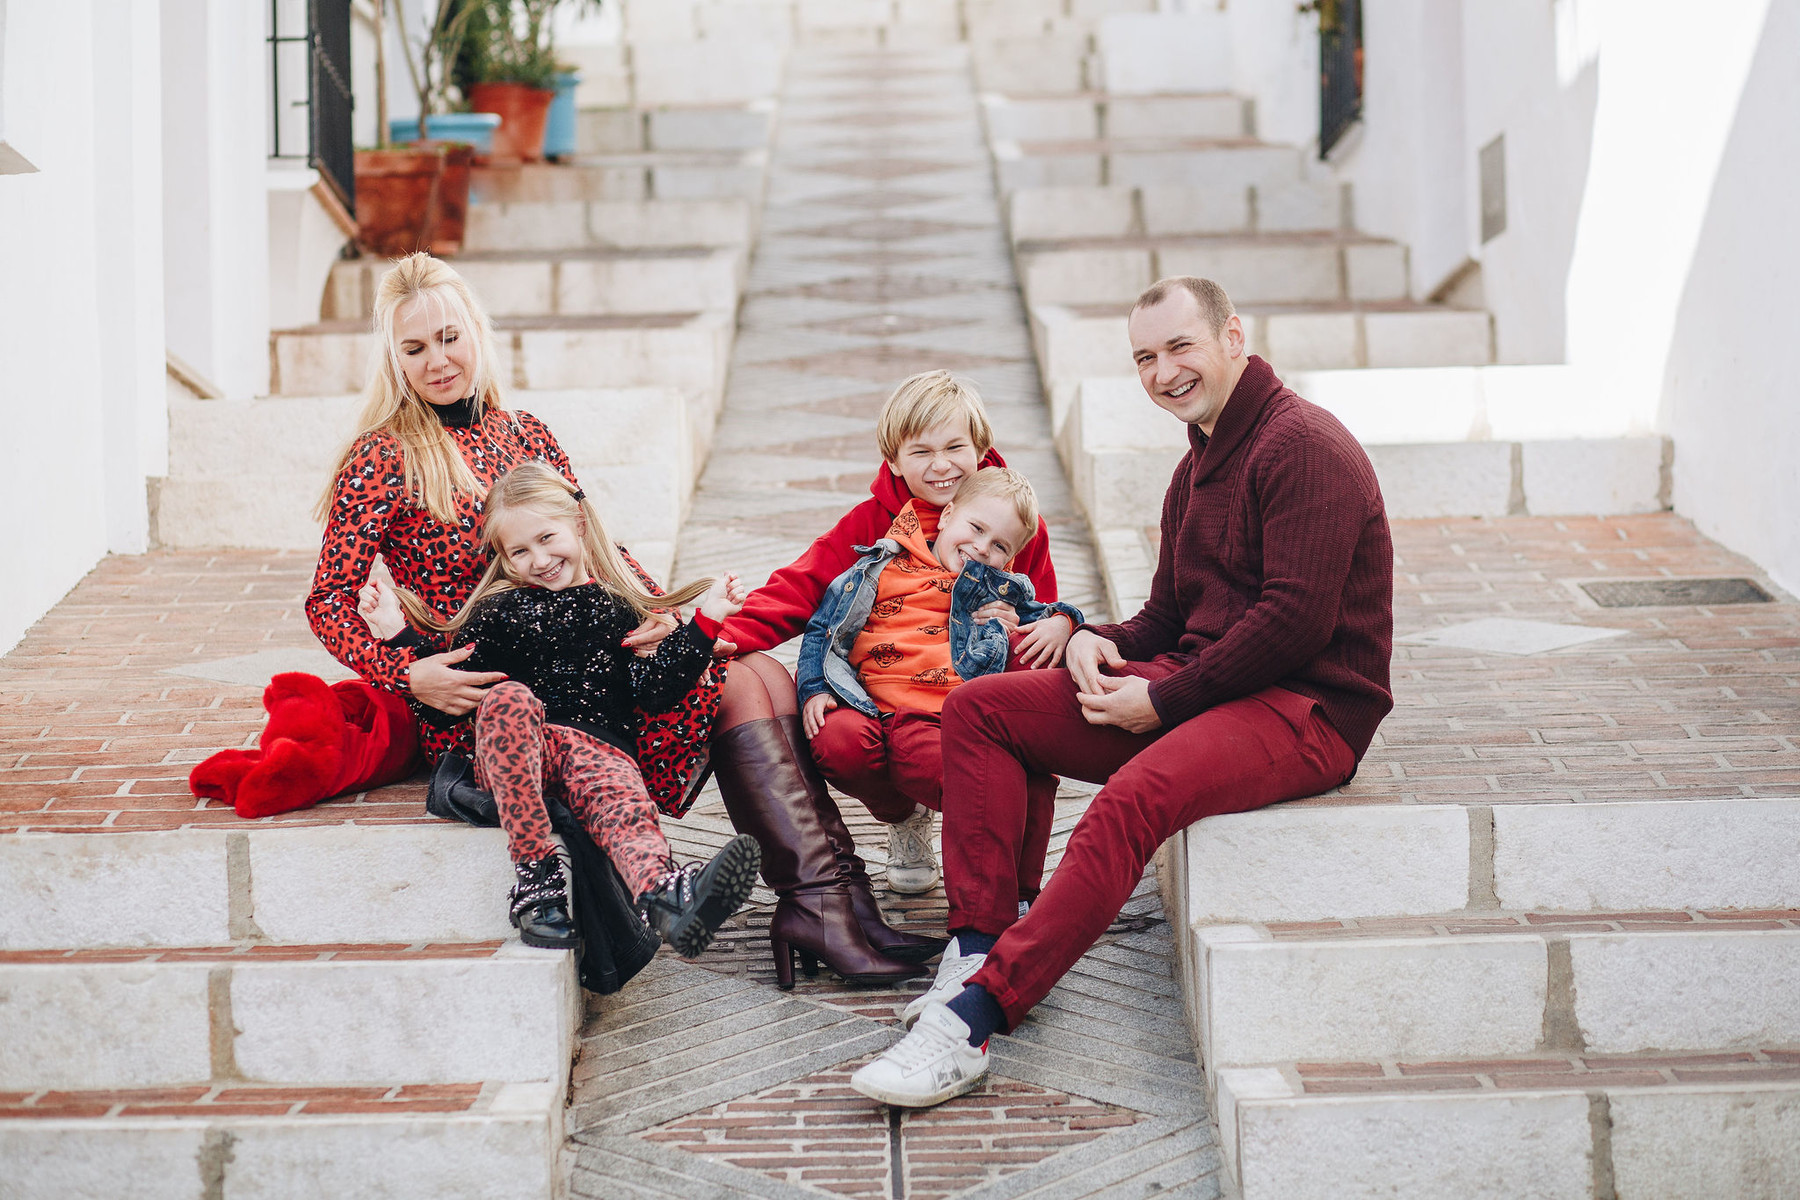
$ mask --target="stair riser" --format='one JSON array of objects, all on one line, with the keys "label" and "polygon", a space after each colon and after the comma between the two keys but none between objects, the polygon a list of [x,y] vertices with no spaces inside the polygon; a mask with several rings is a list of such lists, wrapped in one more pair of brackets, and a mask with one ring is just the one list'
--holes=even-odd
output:
[{"label": "stair riser", "polygon": [[497,172],[478,174],[471,188],[471,204],[561,201],[743,200],[760,205],[767,167],[760,151],[739,155],[722,156],[712,163],[681,161],[553,168],[548,171]]},{"label": "stair riser", "polygon": [[569,1065],[577,999],[571,955],[514,946],[491,958],[301,962],[34,963],[0,965],[0,1018],[12,1047],[0,1063],[0,1090],[178,1087],[227,1079],[283,1085],[384,1084],[560,1080]]},{"label": "stair riser", "polygon": [[697,246],[745,247],[752,238],[752,207],[744,200],[577,201],[474,205],[470,208],[464,245],[465,251],[519,251],[579,248],[646,249]]},{"label": "stair riser", "polygon": [[436,1200],[448,1196],[501,1200],[549,1200],[560,1192],[558,1157],[563,1138],[561,1097],[553,1095],[533,1111],[460,1116],[188,1120],[0,1121],[0,1161],[7,1163],[8,1200],[213,1200],[222,1195],[238,1200],[287,1200],[300,1195],[324,1197],[379,1196],[396,1200]]},{"label": "stair riser", "polygon": [[[1393,243],[1260,244],[1225,240],[1212,247],[1178,246],[1160,249],[1029,250],[1018,255],[1022,287],[1030,304],[1116,304],[1126,309],[1143,289],[1159,278],[1186,274],[1226,281],[1235,304],[1331,304],[1398,301],[1407,299],[1406,251]],[[1316,320],[1336,321],[1350,336],[1327,340],[1326,360],[1355,362],[1357,313],[1321,314]],[[1271,347],[1281,365],[1315,366],[1319,351],[1290,364],[1279,342]],[[1296,331],[1286,335],[1290,342],[1300,337]]]},{"label": "stair riser", "polygon": [[1109,186],[1138,187],[1175,184],[1238,188],[1289,186],[1299,181],[1299,155],[1293,148],[1277,146],[1222,147],[1196,150],[1086,152],[1033,154],[1005,142],[996,146],[996,177],[1001,191],[1054,186]]},{"label": "stair riser", "polygon": [[773,102],[753,106],[641,111],[633,109],[589,109],[578,114],[577,151],[582,155],[601,155],[622,153],[757,150],[768,145],[774,112]]},{"label": "stair riser", "polygon": [[1052,97],[1029,99],[987,97],[982,108],[989,139],[1000,141],[1078,141],[1102,138],[1149,138],[1179,136],[1197,138],[1238,138],[1248,134],[1246,104],[1242,99],[1225,95],[1168,96]]},{"label": "stair riser", "polygon": [[[733,311],[742,286],[743,254],[732,250],[720,250],[704,255],[685,253],[664,258],[646,255],[626,258],[504,261],[464,260],[456,265],[493,317],[632,315],[701,310]],[[327,319],[358,320],[371,317],[375,282],[388,268],[386,263],[360,260],[336,263],[327,287]]]},{"label": "stair riser", "polygon": [[1145,187],[1026,188],[1015,191],[1008,201],[1009,235],[1015,244],[1028,241],[1089,238],[1172,237],[1262,233],[1322,232],[1343,230],[1344,201],[1337,186],[1306,183],[1255,188],[1200,185],[1161,185]]}]

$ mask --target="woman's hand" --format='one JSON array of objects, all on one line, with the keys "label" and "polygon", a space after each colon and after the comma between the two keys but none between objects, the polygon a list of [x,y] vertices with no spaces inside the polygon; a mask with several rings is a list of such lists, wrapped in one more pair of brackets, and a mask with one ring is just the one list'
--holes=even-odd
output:
[{"label": "woman's hand", "polygon": [[722,623],[742,610],[748,595],[748,589],[736,573],[728,572],[717,579],[700,601],[699,611],[714,622]]},{"label": "woman's hand", "polygon": [[358,590],[358,612],[365,620],[374,636],[383,641],[393,638],[406,628],[406,620],[395,589],[386,579],[374,578]]},{"label": "woman's hand", "polygon": [[639,657],[648,657],[654,654],[659,643],[679,626],[679,617],[673,613],[657,613],[649,616],[623,639],[622,646],[633,651]]},{"label": "woman's hand", "polygon": [[807,700],[803,708],[803,727],[809,740],[815,738],[822,728],[827,713],[839,707],[837,699],[829,693],[820,693]]},{"label": "woman's hand", "polygon": [[467,659],[476,647],[472,644],[448,652],[419,659],[408,670],[408,686],[413,696],[425,705],[454,716],[462,716],[474,710],[485,696],[487,687],[509,678],[504,672],[472,672],[455,669],[454,665]]},{"label": "woman's hand", "polygon": [[1005,627],[1008,635],[1018,629],[1020,624],[1018,613],[1011,605],[995,599],[974,611],[973,620],[979,625],[991,620],[999,620]]},{"label": "woman's hand", "polygon": [[1037,621],[1027,628],[1014,647],[1014,651],[1019,661],[1032,669],[1058,666],[1062,660],[1066,646],[1074,632],[1074,623],[1067,614],[1057,613]]}]

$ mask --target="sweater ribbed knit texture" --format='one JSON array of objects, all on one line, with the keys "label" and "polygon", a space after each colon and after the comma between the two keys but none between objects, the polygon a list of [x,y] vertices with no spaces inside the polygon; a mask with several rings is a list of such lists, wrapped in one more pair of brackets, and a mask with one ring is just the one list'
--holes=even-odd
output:
[{"label": "sweater ribbed knit texture", "polygon": [[1159,558],[1148,600],[1140,614],[1120,624],[1091,627],[1135,662],[1171,653],[1187,660],[1180,670],[1151,684],[1150,697],[1166,727],[1180,723],[1215,705],[1276,685],[1314,699],[1360,760],[1392,702],[1390,686],[1393,552],[1382,498],[1368,455],[1336,418],[1284,387],[1265,361],[1252,354],[1209,439],[1189,426],[1190,448],[1176,469],[1163,504]]}]

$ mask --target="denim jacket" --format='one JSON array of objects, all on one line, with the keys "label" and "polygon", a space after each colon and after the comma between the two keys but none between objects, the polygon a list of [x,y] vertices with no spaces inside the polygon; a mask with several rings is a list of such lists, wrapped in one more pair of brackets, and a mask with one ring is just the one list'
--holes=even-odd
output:
[{"label": "denim jacket", "polygon": [[[876,600],[878,577],[890,561],[906,552],[897,541],[885,537],[870,547],[855,547],[861,557],[828,587],[819,607],[807,625],[796,670],[798,700],[803,704],[813,696],[829,691],[865,715],[877,717],[879,710],[850,663],[850,651],[867,624]],[[971,560],[965,563],[952,591],[949,636],[952,665],[963,681],[1004,670],[1010,649],[1005,625],[999,621],[975,622],[973,613],[996,599],[1014,606],[1023,626],[1061,612],[1079,627],[1084,621],[1079,609],[1061,602],[1046,604],[1036,601],[1030,580]]]}]

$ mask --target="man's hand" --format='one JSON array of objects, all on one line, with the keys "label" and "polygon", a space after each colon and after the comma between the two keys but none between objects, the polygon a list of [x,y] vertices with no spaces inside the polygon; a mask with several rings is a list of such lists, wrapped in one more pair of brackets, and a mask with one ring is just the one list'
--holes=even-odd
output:
[{"label": "man's hand", "polygon": [[1113,642],[1088,630],[1079,630],[1071,637],[1066,648],[1066,665],[1076,683],[1078,692],[1090,694],[1101,694],[1102,666],[1122,669],[1126,662]]},{"label": "man's hand", "polygon": [[973,619],[976,624],[983,624],[991,620],[997,620],[1004,625],[1009,636],[1020,624],[1018,613],[1013,606],[1002,601],[994,600],[977,609],[973,614]]},{"label": "man's hand", "polygon": [[1015,647],[1015,653],[1019,661],[1031,668],[1047,668],[1059,665],[1074,630],[1074,622],[1066,614],[1058,613],[1039,620],[1026,629]]},{"label": "man's hand", "polygon": [[839,707],[838,701],[830,693],[820,693],[808,699],[803,707],[803,728],[809,740],[815,738],[821,730],[827,713]]},{"label": "man's hand", "polygon": [[1138,676],[1100,676],[1098,692],[1082,690],[1078,694],[1084,717],[1090,724],[1115,726],[1132,733],[1147,733],[1160,728],[1162,723],[1148,695],[1148,681]]},{"label": "man's hand", "polygon": [[637,657],[648,657],[654,654],[659,643],[679,626],[679,616],[674,613],[657,613],[649,616],[622,640],[622,647],[632,650]]},{"label": "man's hand", "polygon": [[414,697],[430,707],[454,716],[461,716],[475,709],[485,696],[487,687],[508,678],[503,672],[472,672],[455,669],[452,665],[466,660],[476,647],[471,644],[455,650],[416,660],[408,670],[408,687]]}]

